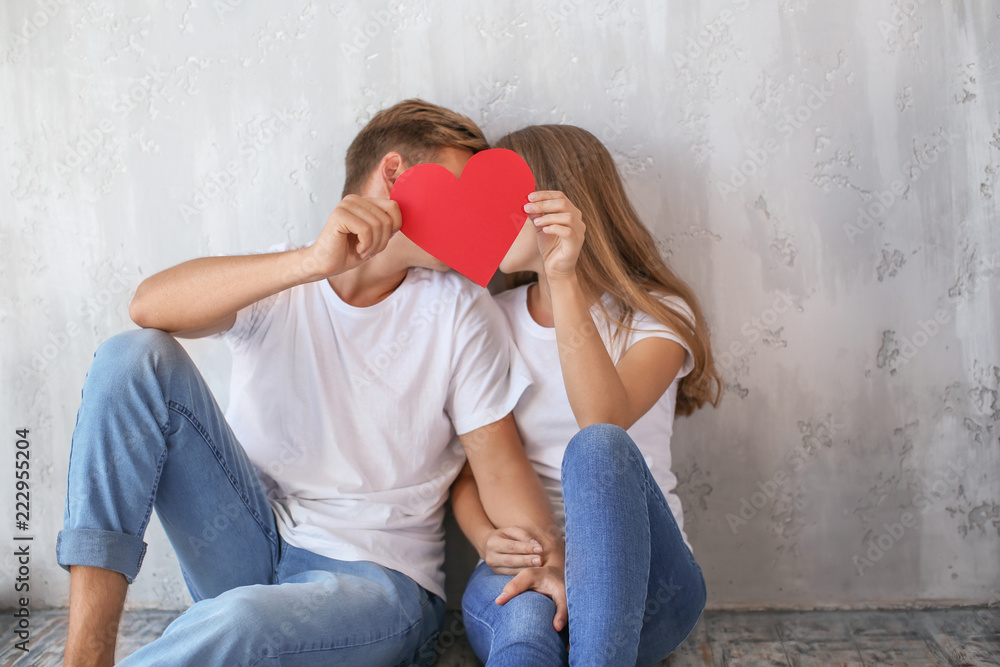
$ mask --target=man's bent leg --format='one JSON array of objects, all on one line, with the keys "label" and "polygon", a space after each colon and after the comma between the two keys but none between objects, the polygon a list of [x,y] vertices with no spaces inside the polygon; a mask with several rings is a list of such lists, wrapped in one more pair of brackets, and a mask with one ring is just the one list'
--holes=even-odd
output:
[{"label": "man's bent leg", "polygon": [[70,617],[65,667],[82,667],[92,665],[113,665],[114,661],[117,633],[128,584],[122,573],[95,567],[76,565],[71,567]]},{"label": "man's bent leg", "polygon": [[[70,569],[72,581],[77,565],[119,572],[129,583],[136,577],[146,548],[142,539],[154,505],[178,556],[194,599],[213,596],[236,586],[272,582],[278,540],[272,512],[254,468],[230,430],[207,386],[183,348],[169,335],[152,329],[121,334],[104,343],[97,353],[84,387],[71,453],[64,527],[58,538],[57,553],[59,564]],[[75,588],[79,605],[92,606],[82,580]],[[82,627],[71,615],[71,627]]]},{"label": "man's bent leg", "polygon": [[241,587],[196,603],[166,629],[162,637],[123,660],[122,666],[243,665],[322,666],[334,664],[377,666],[432,664],[435,656],[433,641],[443,619],[444,602],[403,575],[370,562],[340,562],[315,556],[335,566],[338,571],[312,570],[295,574],[277,584]]}]

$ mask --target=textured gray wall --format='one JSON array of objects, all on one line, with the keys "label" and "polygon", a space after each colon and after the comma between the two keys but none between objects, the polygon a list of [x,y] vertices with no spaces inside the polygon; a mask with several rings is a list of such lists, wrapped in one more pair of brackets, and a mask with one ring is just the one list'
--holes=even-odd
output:
[{"label": "textured gray wall", "polygon": [[[986,0],[720,0],[429,2],[264,2],[257,0],[68,3],[20,0],[0,4],[0,300],[2,455],[0,462],[2,606],[11,606],[14,428],[32,429],[32,606],[61,606],[67,602],[67,577],[53,562],[54,541],[61,519],[70,436],[85,372],[97,343],[128,326],[127,299],[142,277],[193,256],[261,249],[282,240],[310,241],[339,197],[344,149],[372,112],[415,95],[465,111],[493,138],[528,123],[565,122],[586,126],[607,141],[664,253],[703,298],[729,391],[721,407],[680,421],[673,446],[689,530],[715,606],[848,606],[1000,600],[1000,361],[996,306],[1000,266],[997,181],[1000,168],[999,8]],[[149,534],[150,554],[129,600],[133,606],[183,607],[188,600],[174,559],[158,526]],[[224,402],[228,361],[223,344],[200,342],[189,345]]]}]

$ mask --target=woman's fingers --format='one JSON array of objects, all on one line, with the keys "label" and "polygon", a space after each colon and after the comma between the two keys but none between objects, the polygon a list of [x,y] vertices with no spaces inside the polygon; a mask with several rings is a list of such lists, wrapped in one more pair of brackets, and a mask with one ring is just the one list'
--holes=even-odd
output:
[{"label": "woman's fingers", "polygon": [[533,223],[538,227],[556,224],[570,228],[574,227],[574,220],[572,214],[564,212],[545,214],[533,219]]},{"label": "woman's fingers", "polygon": [[568,621],[568,608],[564,584],[560,571],[556,571],[551,568],[535,568],[521,571],[509,581],[495,601],[497,605],[502,605],[517,596],[529,590],[535,590],[551,598],[556,605],[556,612],[553,618],[553,626],[556,631],[560,631],[565,628]]},{"label": "woman's fingers", "polygon": [[567,199],[566,195],[560,191],[536,191],[529,194],[528,197],[529,202],[534,202],[555,199]]},{"label": "woman's fingers", "polygon": [[522,569],[532,567],[538,567],[542,565],[541,556],[533,554],[489,553],[486,561],[488,565],[498,573],[498,568],[507,569],[509,574],[515,574]]},{"label": "woman's fingers", "polygon": [[513,526],[512,527],[500,529],[498,532],[504,536],[511,539],[523,542],[533,542],[537,543],[531,533],[521,527]]},{"label": "woman's fingers", "polygon": [[487,548],[492,551],[507,554],[530,554],[541,553],[540,544],[525,530],[518,528],[506,528],[497,530],[490,536],[487,542]]},{"label": "woman's fingers", "polygon": [[534,573],[539,571],[532,569],[527,569],[520,572],[509,581],[495,601],[497,605],[502,605],[522,593],[529,590],[533,587],[535,577]]},{"label": "woman's fingers", "polygon": [[568,605],[564,587],[559,590],[550,596],[556,604],[556,612],[553,621],[553,627],[558,632],[565,628],[568,622]]},{"label": "woman's fingers", "polygon": [[561,199],[543,200],[535,202],[530,202],[524,206],[524,211],[529,214],[538,214],[560,212],[571,212],[575,210],[575,206],[567,199],[563,198]]}]

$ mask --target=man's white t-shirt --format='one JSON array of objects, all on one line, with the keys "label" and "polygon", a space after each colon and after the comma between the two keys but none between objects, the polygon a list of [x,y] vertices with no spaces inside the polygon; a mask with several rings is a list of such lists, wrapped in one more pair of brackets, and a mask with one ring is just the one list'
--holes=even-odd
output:
[{"label": "man's white t-shirt", "polygon": [[[560,479],[563,455],[569,442],[579,429],[568,399],[559,360],[555,329],[541,326],[530,315],[527,305],[528,285],[501,293],[495,297],[508,321],[516,344],[533,377],[533,383],[521,396],[514,409],[514,416],[528,456],[545,487],[560,525],[565,525],[565,516]],[[652,408],[627,431],[641,452],[653,476],[663,493],[685,540],[681,501],[674,492],[677,480],[671,469],[670,443],[679,381],[694,369],[691,352],[677,333],[645,313],[636,313],[632,323],[637,331],[627,332],[624,351],[640,340],[651,337],[665,338],[681,344],[688,353],[674,381]],[[613,324],[608,322],[597,304],[590,312],[615,365],[621,358],[621,345],[612,346]],[[691,312],[681,299],[666,296],[665,301],[677,311],[691,318]],[[614,305],[605,297],[605,302],[611,310]]]},{"label": "man's white t-shirt", "polygon": [[342,301],[326,280],[291,288],[240,311],[233,327],[224,335],[234,354],[227,420],[265,482],[281,535],[290,544],[333,559],[374,562],[407,575],[429,591],[444,597],[442,510],[451,485],[466,460],[456,436],[492,423],[509,413],[531,379],[511,341],[504,318],[488,293],[457,274],[411,268],[400,286],[382,302],[360,309]]}]

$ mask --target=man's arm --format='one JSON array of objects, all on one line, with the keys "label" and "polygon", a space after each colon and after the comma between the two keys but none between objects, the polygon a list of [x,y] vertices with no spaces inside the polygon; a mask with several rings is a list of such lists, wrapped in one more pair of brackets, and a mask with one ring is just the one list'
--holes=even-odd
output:
[{"label": "man's arm", "polygon": [[479,555],[497,574],[516,575],[524,568],[541,566],[545,548],[529,532],[517,526],[497,529],[490,520],[482,505],[477,484],[470,466],[467,462],[451,488],[451,504],[457,522],[465,535],[476,549]]},{"label": "man's arm", "polygon": [[396,201],[347,195],[334,209],[315,243],[308,247],[286,252],[261,255],[201,258],[186,262],[151,276],[141,283],[130,305],[129,312],[134,322],[143,328],[156,328],[185,337],[200,337],[228,330],[234,323],[239,310],[269,296],[298,285],[327,278],[351,269],[383,250],[391,237],[400,228],[401,220]]},{"label": "man's arm", "polygon": [[[508,414],[503,419],[460,436],[472,470],[486,517],[494,526],[521,528],[540,542],[543,549],[541,566],[522,570],[505,588],[497,602],[502,604],[520,592],[530,589],[546,594],[554,600],[557,609],[553,624],[557,631],[565,627],[568,617],[565,594],[564,571],[565,552],[561,532],[554,520],[551,507],[540,480],[528,460],[512,416]],[[472,513],[473,520],[482,528],[485,524]]]}]

